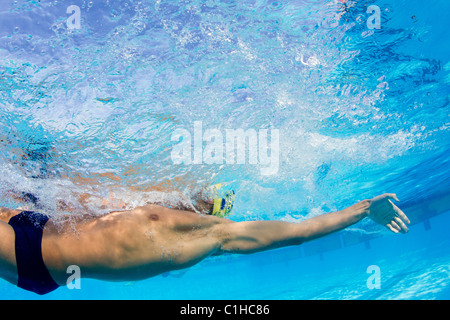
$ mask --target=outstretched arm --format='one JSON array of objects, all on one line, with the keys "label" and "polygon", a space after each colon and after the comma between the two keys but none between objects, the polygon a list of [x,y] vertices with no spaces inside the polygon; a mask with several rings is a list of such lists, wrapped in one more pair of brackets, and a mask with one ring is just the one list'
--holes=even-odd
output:
[{"label": "outstretched arm", "polygon": [[364,200],[354,205],[343,210],[317,216],[299,223],[292,223],[277,221],[256,221],[229,223],[220,226],[222,237],[222,243],[221,250],[225,252],[244,253],[252,253],[285,246],[296,245],[324,236],[343,229],[356,223],[364,218],[369,217],[375,221],[387,227],[392,231],[396,233],[400,232],[404,233],[408,231],[406,224],[409,224],[409,220],[401,210],[392,203],[391,199],[398,200],[395,194],[384,194],[369,200]]}]

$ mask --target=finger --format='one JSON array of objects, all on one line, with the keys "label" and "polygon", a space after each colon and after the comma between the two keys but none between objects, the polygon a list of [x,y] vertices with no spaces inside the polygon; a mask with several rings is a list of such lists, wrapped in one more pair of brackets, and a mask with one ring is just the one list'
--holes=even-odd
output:
[{"label": "finger", "polygon": [[410,222],[409,218],[405,215],[403,211],[396,206],[394,204],[394,209],[397,214],[405,223],[410,224]]},{"label": "finger", "polygon": [[398,230],[394,229],[391,224],[388,223],[386,226],[393,232],[396,233],[398,233]]},{"label": "finger", "polygon": [[399,201],[399,200],[396,194],[394,193],[386,193],[385,196],[395,200],[398,201]]},{"label": "finger", "polygon": [[389,202],[392,206],[396,216],[398,216],[405,222],[409,224],[410,222],[410,220],[408,218],[401,209],[400,209],[390,200],[388,200]]},{"label": "finger", "polygon": [[389,223],[393,226],[392,227],[398,231],[402,231],[402,230],[398,224],[397,224],[395,220],[393,220]]},{"label": "finger", "polygon": [[397,223],[400,227],[402,232],[407,233],[409,230],[405,224],[399,217],[395,217],[396,224]]}]

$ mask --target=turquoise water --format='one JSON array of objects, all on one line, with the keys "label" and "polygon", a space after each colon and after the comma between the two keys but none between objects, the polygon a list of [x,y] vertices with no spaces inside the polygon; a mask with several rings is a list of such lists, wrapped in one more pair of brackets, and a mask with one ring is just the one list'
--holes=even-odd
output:
[{"label": "turquoise water", "polygon": [[[271,220],[296,221],[342,208],[384,192],[396,192],[401,201],[399,205],[413,221],[408,235],[392,235],[366,219],[347,230],[303,246],[247,256],[212,257],[185,272],[172,273],[139,282],[113,283],[82,279],[81,290],[62,288],[42,298],[0,281],[0,299],[338,299],[449,299],[450,267],[447,227],[450,205],[449,139],[450,43],[447,36],[449,1],[331,1],[0,1],[0,205],[10,207],[22,206],[10,194],[31,193],[40,200],[27,206],[52,215],[56,219],[66,213],[58,208],[62,200],[74,208],[100,214],[113,209],[114,202],[99,210],[102,198],[113,196],[132,207],[163,198],[170,203],[177,200],[148,188],[168,180],[188,197],[206,185],[227,180],[238,195],[231,220]],[[279,132],[277,165],[270,175],[261,174],[267,165],[260,160],[241,164],[215,163],[175,164],[172,152],[177,143],[172,136],[180,129],[194,134],[195,122],[202,122],[203,132],[214,129],[225,137],[227,129]],[[381,289],[369,289],[367,267],[377,265],[381,273]],[[380,8],[379,29],[370,29],[372,13],[366,13],[370,4]],[[66,20],[74,13],[66,10],[71,4],[79,7],[79,30]],[[79,202],[80,194],[90,194],[92,201],[84,205]]]}]

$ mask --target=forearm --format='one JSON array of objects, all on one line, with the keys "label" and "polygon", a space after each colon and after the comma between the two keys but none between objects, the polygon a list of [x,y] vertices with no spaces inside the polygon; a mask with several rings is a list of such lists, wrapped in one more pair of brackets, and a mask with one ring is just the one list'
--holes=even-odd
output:
[{"label": "forearm", "polygon": [[300,244],[329,234],[343,229],[358,222],[367,216],[369,211],[370,200],[364,200],[350,207],[340,211],[325,214],[297,223],[293,223],[278,221],[254,221],[231,223],[222,226],[225,230],[224,234],[226,235],[222,247],[223,251],[239,253],[251,253],[276,248]]},{"label": "forearm", "polygon": [[368,216],[370,204],[370,200],[364,200],[352,206],[342,210],[321,215],[298,223],[296,227],[297,228],[298,236],[302,238],[303,242],[312,240],[332,233],[346,228],[358,222]]}]

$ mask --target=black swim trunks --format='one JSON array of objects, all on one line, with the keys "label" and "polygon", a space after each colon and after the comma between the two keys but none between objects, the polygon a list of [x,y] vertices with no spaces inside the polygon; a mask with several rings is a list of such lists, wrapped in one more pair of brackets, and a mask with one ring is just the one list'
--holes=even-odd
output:
[{"label": "black swim trunks", "polygon": [[60,287],[52,278],[43,261],[41,248],[43,231],[45,225],[49,219],[48,216],[38,213],[25,211],[9,219],[9,223],[13,228],[15,232],[15,249],[18,277],[18,282],[17,286],[23,289],[34,292],[41,295],[46,294]]}]

